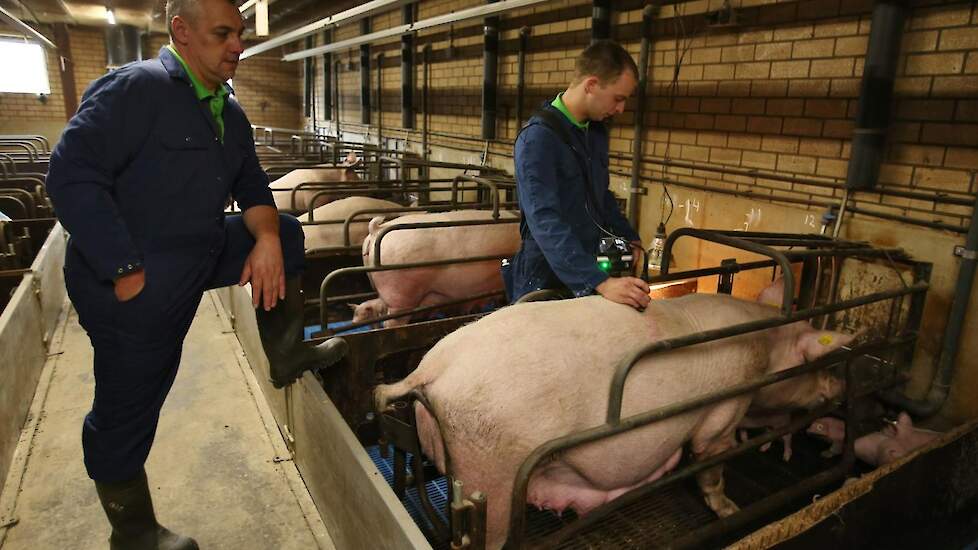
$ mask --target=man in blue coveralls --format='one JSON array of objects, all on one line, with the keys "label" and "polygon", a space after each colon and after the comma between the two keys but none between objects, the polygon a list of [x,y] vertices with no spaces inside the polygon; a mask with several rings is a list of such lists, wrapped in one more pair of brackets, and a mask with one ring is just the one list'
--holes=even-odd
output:
[{"label": "man in blue coveralls", "polygon": [[[296,218],[278,215],[255,151],[250,123],[225,82],[233,76],[241,53],[243,22],[232,0],[168,0],[166,8],[171,40],[156,59],[129,64],[100,78],[89,87],[52,155],[46,186],[61,222],[71,234],[64,265],[67,290],[94,348],[95,397],[82,431],[85,464],[112,528],[111,549],[196,549],[197,542],[166,530],[156,522],[144,468],[154,437],[160,410],[177,373],[183,342],[205,289],[250,282],[261,339],[269,360],[272,383],[279,388],[292,382],[308,368],[327,366],[343,357],[346,342],[334,338],[313,348],[302,343],[302,298],[298,276],[304,264],[303,234]],[[225,217],[224,207],[230,195],[244,214]]]},{"label": "man in blue coveralls", "polygon": [[639,71],[627,51],[615,42],[597,41],[583,51],[576,60],[575,77],[568,88],[542,109],[551,113],[539,112],[531,118],[517,139],[515,147],[515,168],[519,203],[523,216],[521,227],[522,247],[512,259],[506,286],[513,301],[529,292],[542,289],[566,290],[578,297],[598,293],[609,300],[643,309],[650,301],[648,284],[636,277],[610,277],[598,267],[596,258],[600,238],[613,235],[631,242],[634,247],[641,248],[640,237],[621,213],[609,188],[608,156],[609,138],[605,120],[624,111],[626,99],[635,91]]}]

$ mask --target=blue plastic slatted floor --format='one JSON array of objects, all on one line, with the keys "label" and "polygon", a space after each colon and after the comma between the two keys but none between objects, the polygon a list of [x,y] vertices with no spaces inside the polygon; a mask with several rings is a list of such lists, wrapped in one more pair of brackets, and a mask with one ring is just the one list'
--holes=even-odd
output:
[{"label": "blue plastic slatted floor", "polygon": [[[426,482],[426,492],[430,501],[442,522],[447,525],[447,518],[444,513],[448,502],[447,479],[443,476]],[[405,497],[401,501],[416,524],[421,528],[422,532],[431,532],[432,527],[424,513],[423,508],[416,489],[409,487],[406,491]],[[393,466],[393,454],[389,452],[389,458],[383,458],[380,453],[380,447],[375,445],[365,448],[368,454],[389,485],[393,486],[394,471]],[[448,541],[441,541],[429,540],[435,550],[449,549]],[[410,463],[411,455],[407,454],[407,462]]]}]

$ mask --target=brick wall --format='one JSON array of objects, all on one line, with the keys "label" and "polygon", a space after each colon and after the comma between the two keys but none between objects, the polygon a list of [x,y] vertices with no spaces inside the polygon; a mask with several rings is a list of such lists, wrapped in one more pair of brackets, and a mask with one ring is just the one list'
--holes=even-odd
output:
[{"label": "brick wall", "polygon": [[[294,91],[301,81],[298,67],[294,64],[280,63],[278,54],[271,52],[245,60],[240,64],[234,83],[236,94],[253,124],[296,129],[300,124],[300,98]],[[54,144],[66,122],[58,53],[46,49],[47,63],[51,92],[42,103],[36,95],[0,93],[0,133],[39,133],[48,137]],[[100,28],[75,26],[68,29],[74,68],[77,101],[91,83],[106,72],[106,57],[104,31]],[[143,57],[155,57],[161,47],[170,41],[165,34],[153,34],[144,38]],[[42,27],[42,32],[50,38],[54,35],[50,28]]]},{"label": "brick wall", "polygon": [[[773,0],[742,1],[736,27],[708,27],[702,15],[723,2],[700,0],[663,7],[657,19],[651,61],[644,148],[645,175],[736,193],[764,194],[815,204],[839,200],[846,170],[873,4],[870,0],[781,2]],[[971,171],[978,169],[978,19],[973,2],[911,1],[896,83],[894,119],[880,184],[897,188],[974,193]],[[537,104],[562,90],[572,76],[573,58],[590,40],[590,1],[564,0],[513,12],[502,16],[497,137],[489,149],[506,158],[519,125],[516,117],[517,39],[520,27],[529,25],[531,32],[526,60],[524,119]],[[430,127],[433,133],[466,136],[468,141],[433,135],[432,140],[480,150],[482,61],[482,22],[474,21],[419,32],[416,82],[417,128],[421,129],[422,45],[431,44]],[[401,133],[399,43],[389,42],[371,46],[371,95],[376,96],[376,54],[383,51],[383,124],[385,135],[418,138],[418,132]],[[857,207],[963,227],[971,207],[941,205],[921,200],[862,194]],[[359,51],[351,50],[333,56],[341,62],[341,120],[346,129],[374,133],[377,128],[360,128]],[[612,170],[624,174],[630,170],[635,99],[630,101],[628,111],[615,121],[611,130]],[[613,35],[638,58],[641,4],[622,1],[613,16]],[[807,178],[812,185],[688,169],[663,169],[656,161],[667,159],[700,163],[704,167],[733,167]],[[479,0],[425,0],[418,7],[419,20],[484,3]],[[378,30],[401,23],[399,10],[371,18],[371,29]],[[359,35],[359,22],[335,30],[334,41]],[[317,98],[321,101],[321,62],[317,60]],[[682,59],[676,83],[671,85],[677,57]]]}]

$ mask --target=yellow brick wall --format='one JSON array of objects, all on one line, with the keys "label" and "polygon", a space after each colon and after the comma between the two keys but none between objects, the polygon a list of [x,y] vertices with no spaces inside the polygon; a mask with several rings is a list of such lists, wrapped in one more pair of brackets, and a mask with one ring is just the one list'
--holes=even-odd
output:
[{"label": "yellow brick wall", "polygon": [[[664,172],[654,161],[664,158],[799,176],[837,184],[844,182],[868,38],[873,1],[813,0],[809,1],[743,0],[737,27],[708,28],[701,15],[723,3],[718,0],[699,0],[663,7],[657,19],[650,63],[643,154],[646,176],[663,176],[733,192],[774,193],[800,200],[839,201],[839,189],[675,168]],[[971,172],[978,169],[978,19],[973,2],[918,0],[911,3],[898,66],[893,121],[880,183],[895,187],[973,193]],[[517,38],[520,26],[532,28],[526,61],[524,118],[542,101],[563,90],[572,75],[574,56],[590,41],[590,1],[562,0],[502,15],[497,137],[489,149],[504,158],[512,154],[511,142],[519,126],[516,116]],[[422,45],[432,45],[430,92],[432,141],[481,150],[482,21],[471,21],[418,33],[416,82],[417,130],[421,130]],[[384,52],[384,134],[418,141],[418,132],[401,133],[399,43],[388,41],[371,47],[371,107],[376,110],[376,53]],[[860,206],[960,226],[967,225],[968,208],[864,194]],[[359,51],[352,50],[333,55],[341,61],[341,119],[346,131],[376,132],[376,112],[370,128],[360,128]],[[612,170],[626,175],[631,167],[635,98],[611,128]],[[613,33],[638,60],[641,11],[614,11]],[[418,7],[419,20],[484,3],[478,0],[425,0]],[[400,24],[400,10],[371,18],[372,31]],[[359,22],[337,28],[334,41],[359,36]],[[677,57],[683,59],[675,88],[671,85]],[[317,97],[321,103],[321,61],[317,61]],[[470,140],[452,140],[447,134],[467,136]]]},{"label": "yellow brick wall", "polygon": [[[299,128],[301,123],[300,98],[294,92],[301,82],[299,68],[294,64],[281,63],[279,52],[270,52],[246,60],[241,63],[234,81],[236,95],[253,124],[287,128]],[[0,93],[0,133],[38,133],[48,136],[52,143],[56,141],[66,121],[58,53],[46,49],[51,92],[42,103],[36,95]],[[73,61],[77,101],[91,83],[106,72],[106,56],[104,32],[101,28],[76,26],[68,28]],[[144,38],[144,58],[155,57],[161,47],[170,41],[165,34],[154,34]],[[50,38],[54,35],[50,28],[42,27],[41,31]]]}]

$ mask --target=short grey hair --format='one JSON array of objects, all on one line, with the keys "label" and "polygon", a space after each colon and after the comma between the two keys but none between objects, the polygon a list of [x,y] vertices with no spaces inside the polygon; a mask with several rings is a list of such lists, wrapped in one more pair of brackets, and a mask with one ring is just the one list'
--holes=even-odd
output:
[{"label": "short grey hair", "polygon": [[[172,21],[173,17],[179,16],[192,22],[198,14],[202,0],[166,0],[165,14],[168,32],[172,40],[173,36]],[[225,0],[231,4],[237,6],[237,0]]]}]

